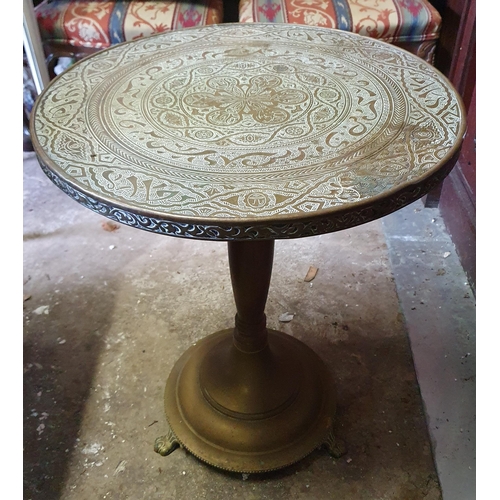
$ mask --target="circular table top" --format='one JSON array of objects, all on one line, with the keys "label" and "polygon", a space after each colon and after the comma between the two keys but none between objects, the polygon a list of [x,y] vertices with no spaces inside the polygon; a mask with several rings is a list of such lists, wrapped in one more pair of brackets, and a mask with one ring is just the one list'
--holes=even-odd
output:
[{"label": "circular table top", "polygon": [[454,165],[465,130],[465,113],[461,99],[444,76],[420,58],[384,42],[339,30],[284,24],[223,24],[169,32],[120,44],[82,60],[52,81],[36,101],[31,120],[32,142],[43,170],[59,188],[88,208],[120,222],[146,230],[175,236],[220,240],[292,238],[340,230],[381,217],[421,197],[445,177]]}]

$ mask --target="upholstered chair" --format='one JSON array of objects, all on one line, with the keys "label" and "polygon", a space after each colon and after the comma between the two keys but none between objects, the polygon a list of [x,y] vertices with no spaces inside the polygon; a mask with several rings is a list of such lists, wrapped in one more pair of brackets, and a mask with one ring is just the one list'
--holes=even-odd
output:
[{"label": "upholstered chair", "polygon": [[432,63],[436,44],[440,34],[441,18],[437,10],[426,0],[239,0],[239,22],[261,22],[302,24],[340,29],[379,39],[406,49]]},{"label": "upholstered chair", "polygon": [[44,0],[34,8],[45,52],[49,62],[61,57],[71,57],[77,60],[85,56],[118,43],[152,35],[162,32],[223,22],[223,0],[117,0],[113,1],[97,0]]}]

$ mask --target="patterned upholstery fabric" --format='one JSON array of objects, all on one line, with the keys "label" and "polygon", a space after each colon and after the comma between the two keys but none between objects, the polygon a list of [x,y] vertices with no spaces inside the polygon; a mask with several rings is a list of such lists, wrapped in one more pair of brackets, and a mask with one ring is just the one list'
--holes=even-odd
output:
[{"label": "patterned upholstery fabric", "polygon": [[166,31],[223,22],[222,0],[158,0],[154,1],[132,0],[118,0],[114,1],[96,0],[91,1],[79,0],[44,0],[35,10],[43,42],[51,47],[60,46],[85,47],[95,49],[102,49],[118,43]]},{"label": "patterned upholstery fabric", "polygon": [[239,22],[282,22],[336,28],[376,38],[411,50],[417,54],[419,46],[423,56],[423,52],[433,51],[435,42],[439,37],[441,18],[436,9],[426,0],[241,0],[239,8]]}]

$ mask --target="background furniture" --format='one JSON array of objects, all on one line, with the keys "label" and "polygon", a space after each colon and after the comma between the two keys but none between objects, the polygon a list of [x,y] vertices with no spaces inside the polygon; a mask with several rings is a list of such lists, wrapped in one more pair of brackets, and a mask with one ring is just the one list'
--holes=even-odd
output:
[{"label": "background furniture", "polygon": [[78,0],[44,0],[35,9],[43,43],[44,50],[49,62],[49,69],[53,69],[56,59],[62,56],[72,57],[78,60],[85,56],[116,44],[167,31],[223,22],[223,0],[160,0],[156,1],[130,0],[103,1],[97,0],[88,1]]},{"label": "background furniture", "polygon": [[32,80],[37,92],[40,93],[49,81],[49,75],[45,63],[45,59],[43,51],[41,37],[38,24],[34,10],[32,0],[23,0],[23,45],[27,61],[29,64]]},{"label": "background furniture", "polygon": [[32,0],[23,0],[23,151],[32,151],[32,146],[29,134],[29,115],[36,97],[50,80],[45,60],[45,56],[43,52],[41,38],[38,25],[34,11]]},{"label": "background furniture", "polygon": [[441,25],[441,17],[437,10],[426,0],[240,0],[239,18],[240,22],[281,22],[342,29],[378,39],[396,45],[413,53],[432,63]]}]

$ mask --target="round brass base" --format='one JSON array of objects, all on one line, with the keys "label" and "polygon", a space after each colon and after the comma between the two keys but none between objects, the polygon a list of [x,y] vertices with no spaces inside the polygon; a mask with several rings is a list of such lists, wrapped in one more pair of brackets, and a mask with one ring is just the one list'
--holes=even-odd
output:
[{"label": "round brass base", "polygon": [[298,461],[326,442],[333,425],[335,406],[333,385],[325,366],[316,353],[303,343],[287,334],[268,329],[268,347],[256,353],[243,353],[234,346],[232,329],[212,334],[188,349],[177,362],[168,378],[165,391],[165,413],[172,431],[180,444],[195,456],[213,466],[226,470],[244,473],[264,472],[282,468]]}]

